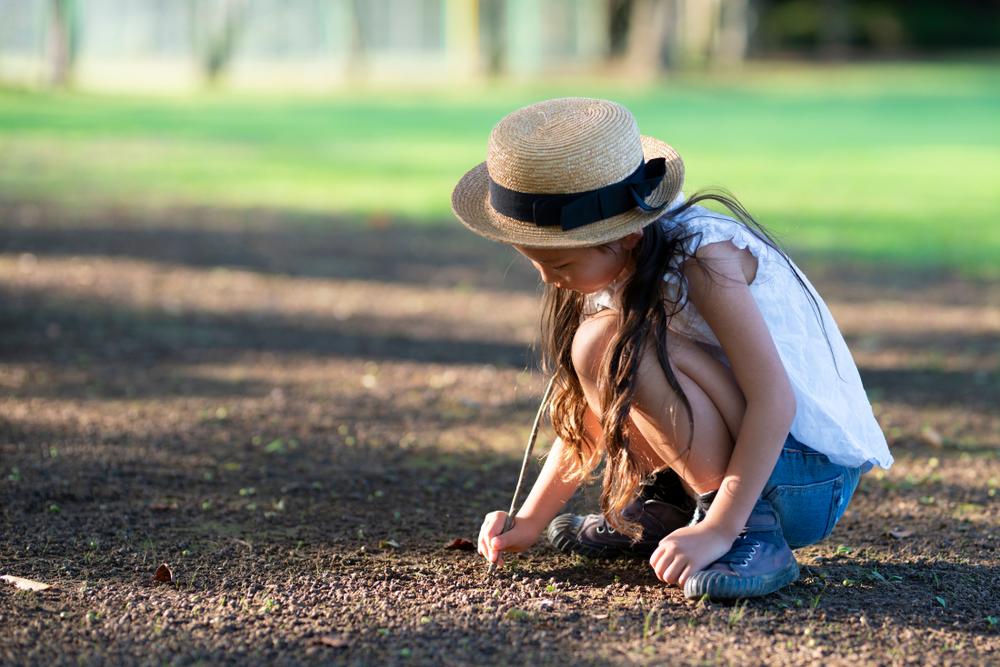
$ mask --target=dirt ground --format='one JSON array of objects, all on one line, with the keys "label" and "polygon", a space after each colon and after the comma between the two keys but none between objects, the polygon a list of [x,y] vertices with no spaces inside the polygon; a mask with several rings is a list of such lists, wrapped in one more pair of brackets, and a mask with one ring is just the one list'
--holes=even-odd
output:
[{"label": "dirt ground", "polygon": [[[1000,483],[1000,294],[995,286],[940,273],[799,258],[844,328],[897,461],[892,470],[866,475],[848,512],[827,542],[797,552],[802,579],[778,594],[733,605],[686,601],[676,588],[662,586],[642,561],[591,562],[564,556],[542,543],[489,581],[477,554],[443,549],[454,537],[474,538],[484,512],[506,507],[543,382],[530,361],[537,305],[535,278],[509,251],[454,228],[419,228],[376,219],[357,224],[255,211],[190,210],[72,214],[9,201],[0,211],[0,572],[52,584],[38,593],[0,584],[0,664],[446,664],[996,664],[1000,659],[1000,572],[997,489]],[[161,562],[172,568],[172,583],[153,581]],[[593,491],[574,501],[579,510],[593,509]]]}]

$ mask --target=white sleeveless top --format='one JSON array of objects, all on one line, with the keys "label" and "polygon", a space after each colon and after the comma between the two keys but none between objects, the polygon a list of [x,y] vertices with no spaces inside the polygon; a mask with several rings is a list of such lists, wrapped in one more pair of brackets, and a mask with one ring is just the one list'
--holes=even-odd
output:
[{"label": "white sleeveless top", "polygon": [[[883,434],[873,414],[856,366],[844,340],[826,305],[802,272],[794,267],[816,300],[814,305],[781,255],[735,220],[695,204],[677,216],[666,215],[654,223],[683,234],[698,233],[687,244],[692,255],[699,246],[728,240],[740,249],[747,248],[757,258],[758,268],[750,290],[767,324],[794,391],[797,408],[790,433],[801,442],[826,455],[833,463],[851,467],[861,466],[867,462],[887,468],[894,462]],[[669,328],[700,343],[724,363],[730,364],[716,336],[691,302],[673,318]],[[587,296],[584,314],[615,307],[617,294],[611,287]],[[679,287],[671,274],[667,274],[668,289],[676,294]],[[675,209],[684,200],[681,194],[670,206]],[[816,305],[825,325],[825,335],[817,317]]]}]

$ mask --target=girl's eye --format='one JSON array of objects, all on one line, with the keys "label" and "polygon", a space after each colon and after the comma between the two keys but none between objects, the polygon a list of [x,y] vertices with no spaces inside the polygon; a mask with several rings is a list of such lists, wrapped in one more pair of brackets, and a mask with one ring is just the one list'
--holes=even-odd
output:
[{"label": "girl's eye", "polygon": [[553,269],[557,270],[561,270],[567,268],[571,265],[570,263],[566,263],[558,266],[554,266]]}]

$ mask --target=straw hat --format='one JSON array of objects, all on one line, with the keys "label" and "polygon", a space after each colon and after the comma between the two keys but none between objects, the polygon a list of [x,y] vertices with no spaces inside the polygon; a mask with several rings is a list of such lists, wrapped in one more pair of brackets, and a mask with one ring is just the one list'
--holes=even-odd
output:
[{"label": "straw hat", "polygon": [[490,136],[487,159],[464,175],[451,193],[453,213],[471,230],[491,240],[531,247],[583,247],[603,244],[638,230],[664,214],[664,208],[679,194],[683,180],[683,162],[675,150],[663,141],[640,135],[633,115],[621,105],[606,100],[583,98],[565,98],[545,101],[524,107],[506,116],[495,127]]}]

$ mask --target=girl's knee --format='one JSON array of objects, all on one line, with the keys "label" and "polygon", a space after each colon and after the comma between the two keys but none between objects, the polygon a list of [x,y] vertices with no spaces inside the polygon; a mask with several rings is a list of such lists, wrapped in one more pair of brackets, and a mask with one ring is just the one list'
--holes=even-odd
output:
[{"label": "girl's knee", "polygon": [[[602,361],[607,350],[620,325],[616,311],[604,310],[590,317],[581,323],[574,336],[571,353],[574,368],[578,376],[589,381],[595,381],[599,376]],[[677,360],[687,358],[700,351],[692,340],[676,334],[671,334],[667,340],[667,350],[671,368],[674,373],[681,372]],[[655,352],[653,347],[656,343],[654,339],[650,339],[644,351],[644,356],[652,354],[655,359]]]},{"label": "girl's knee", "polygon": [[578,376],[589,381],[595,381],[599,376],[601,363],[608,347],[618,328],[618,318],[613,310],[604,310],[590,317],[581,323],[574,335],[571,352],[573,366]]}]

